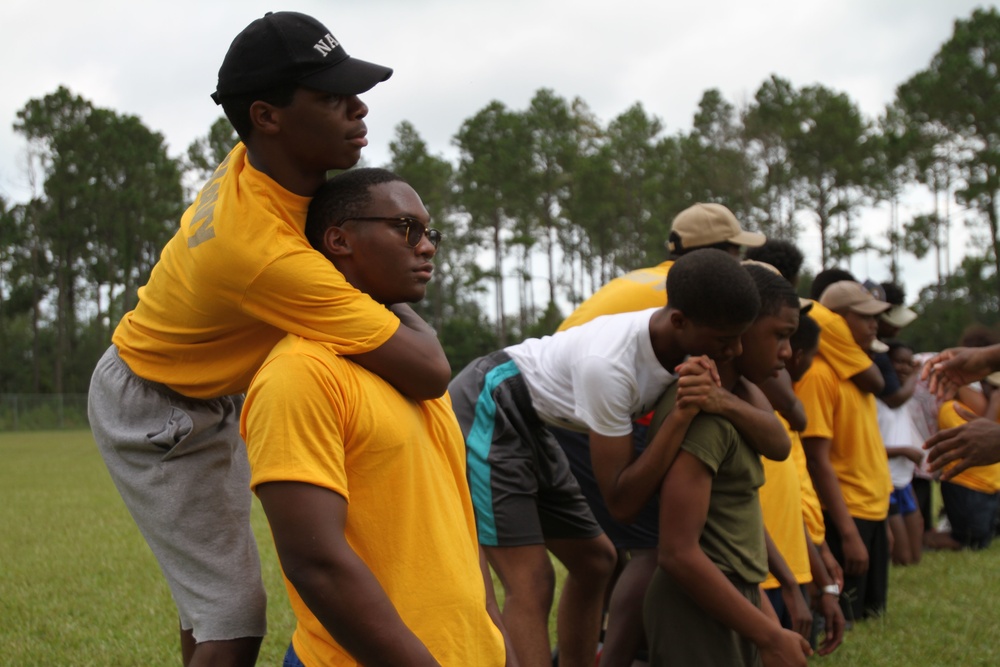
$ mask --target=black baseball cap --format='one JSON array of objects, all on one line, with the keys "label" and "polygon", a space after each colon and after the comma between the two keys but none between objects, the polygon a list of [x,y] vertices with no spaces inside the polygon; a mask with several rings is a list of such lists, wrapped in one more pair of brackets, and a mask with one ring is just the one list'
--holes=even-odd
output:
[{"label": "black baseball cap", "polygon": [[354,95],[365,92],[391,76],[393,69],[350,57],[332,33],[316,19],[302,13],[283,11],[270,12],[248,25],[233,41],[219,70],[217,88],[211,97],[219,105],[225,97],[264,91],[289,83],[337,94]]}]

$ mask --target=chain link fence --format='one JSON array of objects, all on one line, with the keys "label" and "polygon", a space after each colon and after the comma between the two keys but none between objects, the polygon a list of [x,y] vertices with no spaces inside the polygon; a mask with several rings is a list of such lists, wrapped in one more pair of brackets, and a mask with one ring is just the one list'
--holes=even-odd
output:
[{"label": "chain link fence", "polygon": [[0,431],[23,431],[36,430],[79,429],[88,427],[87,410],[87,393],[79,394],[0,394]]}]

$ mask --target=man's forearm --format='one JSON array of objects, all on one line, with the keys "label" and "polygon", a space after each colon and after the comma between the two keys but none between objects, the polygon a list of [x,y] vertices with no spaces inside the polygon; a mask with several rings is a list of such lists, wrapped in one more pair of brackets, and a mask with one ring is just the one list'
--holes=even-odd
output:
[{"label": "man's forearm", "polygon": [[668,415],[647,446],[638,457],[631,459],[631,435],[628,445],[630,460],[620,462],[619,471],[615,476],[601,455],[611,439],[592,432],[590,437],[592,462],[601,492],[610,512],[615,520],[626,524],[631,523],[659,488],[665,474],[676,457],[691,422],[697,412],[689,409],[679,409],[675,407]]},{"label": "man's forearm", "polygon": [[765,529],[765,543],[767,555],[768,569],[771,575],[773,575],[782,588],[797,588],[798,584],[793,573],[768,532]]},{"label": "man's forearm", "polygon": [[758,384],[760,389],[773,407],[788,423],[792,430],[801,431],[805,429],[807,424],[806,415],[802,403],[795,394],[792,381],[788,371],[783,369],[776,377],[770,378]]},{"label": "man's forearm", "polygon": [[412,307],[404,303],[389,305],[389,309],[399,318],[401,325],[420,333],[427,334],[437,339],[437,334],[433,328],[414,311]]},{"label": "man's forearm", "polygon": [[833,468],[828,459],[824,461],[821,457],[815,458],[811,456],[808,459],[808,470],[812,479],[815,490],[827,512],[833,520],[835,527],[842,537],[856,533],[856,526],[848,510],[841,491],[839,481]]},{"label": "man's forearm", "polygon": [[884,390],[885,384],[884,379],[879,369],[876,364],[872,363],[868,368],[854,375],[850,379],[861,391],[873,394],[877,396]]},{"label": "man's forearm", "polygon": [[751,603],[737,590],[733,584],[708,558],[696,544],[686,549],[659,554],[660,566],[671,575],[697,605],[717,621],[759,646],[772,641],[772,637],[780,631],[780,625]]},{"label": "man's forearm", "polygon": [[718,414],[730,421],[748,443],[760,454],[771,460],[781,461],[788,457],[792,445],[785,428],[771,410],[765,410],[757,407],[731,393],[731,398],[722,401]]},{"label": "man's forearm", "polygon": [[821,590],[826,587],[837,583],[834,578],[828,570],[817,547],[810,537],[808,530],[804,527],[804,534],[806,539],[809,561],[811,575],[815,586]]},{"label": "man's forearm", "polygon": [[396,304],[390,308],[399,317],[401,324],[394,334],[379,347],[369,352],[350,356],[351,360],[384,378],[403,394],[415,400],[426,400],[441,397],[445,392],[451,377],[451,369],[442,346],[434,330],[425,322],[407,304]]},{"label": "man's forearm", "polygon": [[897,391],[888,396],[881,397],[882,401],[891,408],[896,408],[906,403],[914,394],[918,378],[916,373],[912,373],[901,385]]},{"label": "man's forearm", "polygon": [[285,572],[305,603],[334,639],[358,661],[365,665],[390,667],[394,665],[427,666],[439,665],[423,644],[404,623],[379,583],[366,565],[352,552],[324,564],[314,563]]}]

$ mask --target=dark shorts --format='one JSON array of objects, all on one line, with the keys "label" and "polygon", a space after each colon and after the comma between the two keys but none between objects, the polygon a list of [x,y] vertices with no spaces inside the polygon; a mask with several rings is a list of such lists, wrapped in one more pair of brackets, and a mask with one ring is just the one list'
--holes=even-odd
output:
[{"label": "dark shorts", "polygon": [[295,651],[292,643],[290,642],[283,660],[282,667],[306,667]]},{"label": "dark shorts", "polygon": [[[885,611],[887,602],[888,580],[890,554],[885,520],[875,521],[852,518],[869,556],[869,567],[864,575],[844,576],[844,588],[840,600],[842,610],[847,621],[855,621],[879,616]],[[827,530],[826,535],[828,546],[839,563],[844,563],[844,557],[841,538],[830,515],[824,511],[823,516]]]},{"label": "dark shorts", "polygon": [[994,523],[998,505],[998,495],[984,493],[950,482],[941,482],[940,487],[943,504],[951,526],[953,538],[964,546],[976,550],[988,547],[994,535]]},{"label": "dark shorts", "polygon": [[[555,427],[549,427],[568,459],[572,472],[579,484],[585,498],[599,524],[617,549],[623,550],[634,549],[656,549],[658,534],[659,498],[655,494],[645,505],[633,523],[624,525],[613,518],[598,487],[593,470],[588,435]],[[645,448],[648,426],[640,424],[633,424],[633,442],[636,457]]]},{"label": "dark shorts", "polygon": [[909,484],[904,487],[898,488],[894,488],[890,496],[889,516],[899,514],[899,515],[906,516],[918,510],[917,502],[913,491],[912,484]]},{"label": "dark shorts", "polygon": [[552,434],[534,410],[528,390],[519,369],[506,353],[500,351],[476,360],[457,375],[449,386],[454,410],[466,441],[467,471],[476,518],[479,541],[484,546],[521,546],[545,543],[545,539],[593,539],[602,533],[570,468],[568,460]]},{"label": "dark shorts", "polygon": [[925,532],[934,529],[936,520],[932,510],[932,480],[915,476],[911,484],[917,504],[922,514]]}]

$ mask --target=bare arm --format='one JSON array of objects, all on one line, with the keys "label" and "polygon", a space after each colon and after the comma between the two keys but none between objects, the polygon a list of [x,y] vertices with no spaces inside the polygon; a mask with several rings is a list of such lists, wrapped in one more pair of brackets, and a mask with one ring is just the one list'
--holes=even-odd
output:
[{"label": "bare arm", "polygon": [[790,616],[792,624],[792,629],[807,640],[810,638],[812,625],[812,614],[804,597],[798,582],[770,535],[765,528],[765,543],[767,551],[768,567],[769,571],[779,583],[781,594]]},{"label": "bare arm", "polygon": [[415,400],[425,400],[441,397],[445,392],[451,377],[451,369],[447,358],[434,330],[425,322],[407,304],[396,304],[390,308],[400,319],[401,325],[387,341],[373,351],[351,356],[351,360],[384,378],[405,395]]},{"label": "bare arm", "polygon": [[808,530],[803,525],[809,556],[810,568],[814,584],[817,589],[816,598],[816,605],[824,619],[824,641],[817,651],[818,655],[827,655],[833,652],[842,642],[845,629],[845,619],[839,604],[839,596],[823,591],[826,587],[835,585],[839,588],[840,584],[829,571],[819,550],[810,538]]},{"label": "bare arm", "polygon": [[706,357],[694,357],[677,366],[677,399],[641,454],[633,459],[632,436],[606,436],[590,431],[591,462],[599,489],[613,517],[623,523],[631,523],[658,488],[666,472],[679,450],[691,421],[700,410],[693,404],[684,405],[681,396],[704,395],[720,385],[715,363]]},{"label": "bare arm", "polygon": [[639,456],[633,459],[633,448],[632,435],[620,436],[603,436],[591,430],[590,435],[591,460],[596,479],[602,495],[613,517],[623,523],[631,523],[658,488],[665,474],[677,455],[691,421],[698,411],[694,408],[682,408],[675,406],[669,413],[647,446]]},{"label": "bare arm", "polygon": [[807,420],[803,405],[794,393],[792,380],[787,370],[783,369],[779,373],[777,377],[769,378],[758,385],[770,404],[788,423],[792,430],[801,432],[806,428]]},{"label": "bare arm", "polygon": [[720,415],[728,420],[740,433],[749,445],[766,458],[779,461],[784,460],[790,453],[791,443],[785,428],[776,417],[770,404],[759,388],[741,378],[737,382],[732,392],[711,383],[701,382],[690,386],[680,385],[677,396],[677,407],[696,407],[706,412]]},{"label": "bare arm", "polygon": [[870,393],[878,396],[883,391],[885,386],[883,377],[878,367],[874,363],[863,371],[851,376],[850,380],[863,392]]},{"label": "bare arm", "polygon": [[913,446],[886,446],[886,451],[888,458],[901,457],[907,458],[918,466],[922,464],[924,452],[919,447]]},{"label": "bare arm", "polygon": [[861,575],[867,571],[869,559],[867,549],[862,541],[844,500],[837,477],[829,458],[831,443],[831,439],[814,437],[801,439],[807,458],[808,469],[816,491],[841,537],[845,561],[843,565],[846,573],[852,575]]},{"label": "bare arm", "polygon": [[438,666],[437,662],[422,643],[404,623],[374,575],[346,541],[344,531],[348,508],[347,500],[333,491],[309,484],[294,482],[273,482],[259,485],[256,491],[268,518],[283,571],[311,611],[339,644],[361,663],[374,666],[379,665]]},{"label": "bare arm", "polygon": [[744,597],[701,549],[699,541],[708,513],[712,482],[710,470],[692,454],[682,451],[668,472],[661,489],[661,502],[659,544],[659,565],[683,587],[690,597],[712,617],[759,646],[764,664],[807,665],[808,642],[794,632],[787,630]]},{"label": "bare arm", "polygon": [[917,373],[910,373],[903,381],[899,389],[891,395],[879,397],[885,404],[892,408],[896,408],[906,403],[913,395],[919,378]]},{"label": "bare arm", "polygon": [[738,400],[728,405],[728,409],[717,413],[730,421],[748,443],[760,454],[771,460],[781,461],[787,458],[791,449],[791,442],[785,428],[774,414],[774,410],[760,388],[745,379],[741,379],[734,390],[734,397]]},{"label": "bare arm", "polygon": [[833,580],[841,589],[844,587],[844,575],[842,567],[830,549],[828,544],[825,540],[816,545],[816,549],[819,554],[822,561]]}]

